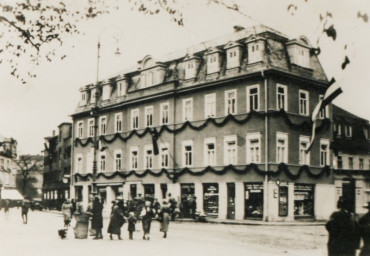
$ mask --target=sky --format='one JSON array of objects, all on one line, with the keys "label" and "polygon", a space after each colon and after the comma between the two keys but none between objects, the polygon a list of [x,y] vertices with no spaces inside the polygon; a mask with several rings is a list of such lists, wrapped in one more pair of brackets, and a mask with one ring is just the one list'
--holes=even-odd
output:
[{"label": "sky", "polygon": [[[179,0],[183,13],[185,26],[179,27],[167,14],[153,15],[145,15],[131,10],[126,2],[117,10],[89,22],[82,22],[79,27],[85,34],[66,37],[63,44],[57,51],[67,54],[67,58],[49,63],[42,62],[37,67],[25,61],[21,68],[35,72],[38,77],[28,80],[26,86],[10,75],[10,69],[5,64],[0,64],[0,135],[15,138],[18,142],[18,154],[40,154],[43,149],[44,137],[50,136],[60,123],[72,121],[71,117],[78,103],[80,97],[79,88],[95,82],[97,75],[97,43],[100,38],[101,52],[99,78],[104,79],[117,74],[129,67],[134,66],[148,54],[157,57],[201,43],[233,32],[233,25],[248,27],[262,23],[275,29],[292,38],[304,35],[310,40],[312,46],[316,47],[318,37],[321,50],[319,58],[329,80],[334,77],[344,91],[333,103],[363,118],[370,120],[369,102],[370,88],[370,52],[368,48],[370,44],[370,24],[358,18],[358,12],[370,14],[370,2],[366,0],[244,0],[224,1],[238,4],[243,15],[218,5],[207,5],[208,0]],[[338,34],[335,41],[321,34],[319,14],[326,15],[328,9]],[[347,55],[351,62],[345,70],[341,70],[341,64]],[[114,53],[118,46],[121,53],[118,57]],[[286,9],[292,2],[297,8]],[[70,4],[76,3],[81,1],[71,1]]]}]

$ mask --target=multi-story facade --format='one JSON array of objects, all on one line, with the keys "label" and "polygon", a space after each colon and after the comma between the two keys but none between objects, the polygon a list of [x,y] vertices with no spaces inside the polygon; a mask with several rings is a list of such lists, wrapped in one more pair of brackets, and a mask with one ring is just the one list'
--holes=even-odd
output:
[{"label": "multi-story facade", "polygon": [[370,131],[370,126],[369,121],[354,115],[337,106],[333,105],[333,123],[334,137],[331,145],[334,155],[334,161],[333,161],[335,177],[335,183],[337,191],[337,197],[342,196],[346,198],[350,208],[357,213],[366,213],[367,210],[362,206],[366,205],[370,200],[370,139],[369,135]]},{"label": "multi-story facade", "polygon": [[72,124],[64,122],[58,126],[58,134],[57,136],[53,130],[53,135],[45,138],[44,162],[43,193],[43,199],[46,203],[48,207],[59,209],[66,198],[70,198],[70,185],[71,163],[72,141]]},{"label": "multi-story facade", "polygon": [[[159,62],[150,56],[143,57],[136,67],[108,80],[81,88],[81,100],[73,116],[73,185],[75,196],[87,203],[88,194],[96,187],[99,194],[109,202],[117,197],[130,199],[140,194],[146,197],[164,198],[170,193],[181,201],[189,197],[196,198],[197,210],[222,219],[236,219],[293,220],[299,218],[326,219],[335,208],[336,189],[330,166],[332,159],[330,151],[332,108],[331,104],[321,111],[315,141],[309,154],[304,153],[308,146],[311,133],[310,114],[330,84],[307,38],[290,39],[278,32],[265,26],[258,26],[228,35],[162,58]],[[154,130],[158,133],[155,137],[158,145],[158,155],[154,154],[152,135]],[[94,154],[97,160],[97,175],[93,173]]]}]

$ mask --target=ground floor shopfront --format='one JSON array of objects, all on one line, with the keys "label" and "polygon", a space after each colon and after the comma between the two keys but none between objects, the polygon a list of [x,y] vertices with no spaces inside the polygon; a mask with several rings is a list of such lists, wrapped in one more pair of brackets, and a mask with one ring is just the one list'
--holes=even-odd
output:
[{"label": "ground floor shopfront", "polygon": [[[166,175],[148,174],[139,178],[135,175],[124,177],[116,173],[99,175],[96,181],[97,192],[104,201],[106,209],[110,209],[110,202],[118,198],[129,200],[140,197],[150,200],[158,199],[160,203],[170,195],[178,201],[182,217],[192,217],[195,211],[204,212],[207,216],[222,219],[234,219],[238,220],[251,219],[273,221],[292,221],[296,219],[328,219],[331,213],[335,210],[336,202],[336,188],[331,176],[312,178],[304,173],[293,179],[284,174],[268,177],[252,171],[246,174],[230,170],[220,174],[216,172],[205,172],[201,174],[190,172],[180,176],[175,181]],[[73,189],[75,198],[82,201],[84,206],[87,207],[89,195],[92,191],[92,177],[79,175],[75,177]]]}]

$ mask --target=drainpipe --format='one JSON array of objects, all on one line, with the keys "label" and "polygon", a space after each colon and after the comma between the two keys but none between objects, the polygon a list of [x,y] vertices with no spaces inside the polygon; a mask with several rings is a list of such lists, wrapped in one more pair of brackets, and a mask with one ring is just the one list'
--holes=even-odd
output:
[{"label": "drainpipe", "polygon": [[267,80],[264,73],[264,70],[261,70],[261,75],[264,80],[264,100],[265,110],[264,108],[265,114],[265,141],[265,145],[264,149],[265,153],[265,167],[264,192],[264,212],[263,216],[265,221],[269,221],[269,201],[268,203],[269,197],[268,177],[267,173],[269,169],[268,158],[268,147],[269,149],[268,140],[268,97],[267,84]]}]

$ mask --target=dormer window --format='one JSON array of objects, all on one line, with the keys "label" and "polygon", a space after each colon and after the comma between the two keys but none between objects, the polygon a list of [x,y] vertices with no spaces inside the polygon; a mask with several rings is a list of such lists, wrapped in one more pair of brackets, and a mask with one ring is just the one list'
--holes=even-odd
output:
[{"label": "dormer window", "polygon": [[107,84],[103,86],[102,93],[102,100],[106,100],[110,99],[111,90],[111,86],[108,84]]},{"label": "dormer window", "polygon": [[305,37],[301,37],[301,38],[293,40],[287,43],[287,49],[291,63],[301,67],[308,68],[310,68],[310,46],[307,39]]},{"label": "dormer window", "polygon": [[226,51],[226,57],[227,55],[226,63],[226,67],[227,69],[231,69],[240,67],[241,63],[242,44],[235,42],[228,42],[224,48]]},{"label": "dormer window", "polygon": [[264,41],[260,40],[256,41],[253,41],[248,43],[248,64],[250,64],[258,62],[263,61],[263,57]]},{"label": "dormer window", "polygon": [[81,94],[81,100],[80,105],[82,106],[87,104],[87,95],[86,91],[82,91]]},{"label": "dormer window", "polygon": [[96,89],[92,89],[90,92],[91,96],[90,94],[90,103],[95,103],[96,99]]},{"label": "dormer window", "polygon": [[123,81],[121,81],[117,83],[117,97],[125,96],[127,91],[127,84]]},{"label": "dormer window", "polygon": [[163,63],[157,62],[154,61],[151,56],[146,56],[143,60],[138,63],[142,63],[141,68],[141,73],[140,80],[141,88],[145,88],[151,86],[163,83],[165,77],[166,67]]},{"label": "dormer window", "polygon": [[220,53],[216,52],[211,54],[206,58],[208,58],[207,67],[207,74],[210,74],[215,73],[220,71],[220,61],[219,54]]},{"label": "dormer window", "polygon": [[187,62],[185,65],[185,79],[191,79],[196,77],[197,72],[198,60],[194,59],[192,59],[188,61]]}]

